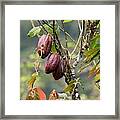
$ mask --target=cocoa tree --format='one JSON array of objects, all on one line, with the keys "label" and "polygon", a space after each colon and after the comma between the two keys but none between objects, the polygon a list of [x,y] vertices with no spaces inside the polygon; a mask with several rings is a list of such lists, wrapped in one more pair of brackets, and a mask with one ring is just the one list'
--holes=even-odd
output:
[{"label": "cocoa tree", "polygon": [[[46,99],[46,96],[42,89],[37,87],[38,88],[34,87],[34,83],[36,79],[36,78],[40,76],[39,69],[40,63],[40,59],[48,59],[45,63],[45,72],[46,74],[50,74],[52,73],[54,80],[58,80],[64,76],[64,80],[67,85],[63,90],[63,92],[61,95],[58,90],[57,92],[54,88],[51,92],[49,96],[49,100],[64,99],[80,100],[81,98],[81,94],[80,88],[84,89],[84,85],[82,85],[80,75],[83,71],[85,69],[89,68],[88,79],[92,79],[91,78],[95,80],[95,84],[100,90],[100,84],[99,86],[100,80],[100,21],[98,20],[76,20],[79,31],[78,37],[75,41],[67,31],[65,31],[65,24],[68,23],[72,24],[73,20],[59,20],[61,21],[55,20],[30,20],[31,24],[33,28],[28,32],[28,37],[33,37],[37,36],[38,38],[38,42],[36,47],[35,45],[35,54],[37,54],[36,60],[34,63],[34,72],[31,77],[31,80],[28,81],[28,94],[26,98],[26,99],[30,100],[37,99]],[[64,34],[64,46],[61,42],[61,38],[60,40],[59,33],[61,30]],[[74,43],[74,47],[71,52],[68,46],[68,41],[70,40]]]}]

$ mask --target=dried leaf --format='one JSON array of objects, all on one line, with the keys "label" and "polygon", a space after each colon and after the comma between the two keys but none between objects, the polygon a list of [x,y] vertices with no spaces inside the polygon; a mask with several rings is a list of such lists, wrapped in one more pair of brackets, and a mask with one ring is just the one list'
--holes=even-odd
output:
[{"label": "dried leaf", "polygon": [[29,89],[33,88],[34,83],[38,75],[38,73],[36,72],[34,73],[33,73],[31,78],[28,82],[28,87]]},{"label": "dried leaf", "polygon": [[49,100],[54,100],[59,99],[59,96],[56,90],[54,89],[53,89],[50,94],[49,96]]},{"label": "dried leaf", "polygon": [[98,61],[96,65],[93,66],[89,72],[88,77],[88,79],[94,77],[98,74],[100,74],[100,63],[99,62],[101,61]]}]

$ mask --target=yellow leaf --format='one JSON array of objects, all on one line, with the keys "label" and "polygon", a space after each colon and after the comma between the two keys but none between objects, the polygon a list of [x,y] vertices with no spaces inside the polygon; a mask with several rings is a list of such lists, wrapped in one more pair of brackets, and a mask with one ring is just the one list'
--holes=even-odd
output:
[{"label": "yellow leaf", "polygon": [[33,88],[33,85],[38,75],[38,73],[36,72],[34,73],[33,73],[31,78],[28,82],[28,87],[29,89]]},{"label": "yellow leaf", "polygon": [[94,79],[95,79],[96,83],[99,79],[100,81],[100,73],[96,75]]},{"label": "yellow leaf", "polygon": [[88,77],[89,78],[99,73],[100,73],[100,64],[95,64],[97,65],[93,66],[89,72]]}]

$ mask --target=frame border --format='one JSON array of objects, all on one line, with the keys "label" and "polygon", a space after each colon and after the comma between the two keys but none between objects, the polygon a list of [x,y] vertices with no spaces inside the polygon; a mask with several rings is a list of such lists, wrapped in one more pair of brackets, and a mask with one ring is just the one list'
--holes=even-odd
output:
[{"label": "frame border", "polygon": [[[73,1],[75,0],[56,1],[52,0],[54,1],[47,0],[43,1],[39,0],[41,1],[2,1],[0,4],[1,5],[0,8],[1,14],[0,12],[1,17],[0,22],[1,23],[0,32],[1,39],[0,44],[0,72],[0,87],[1,85],[0,94],[0,119],[116,119],[116,120],[120,118],[120,110],[119,99],[120,101],[119,94],[119,73],[119,57],[120,59],[119,52],[120,51],[119,44],[119,38],[120,30],[119,32],[120,24],[120,1],[118,0],[107,0],[109,1],[101,0],[96,1],[94,0],[81,0]],[[115,115],[5,115],[5,5],[115,5]]]}]

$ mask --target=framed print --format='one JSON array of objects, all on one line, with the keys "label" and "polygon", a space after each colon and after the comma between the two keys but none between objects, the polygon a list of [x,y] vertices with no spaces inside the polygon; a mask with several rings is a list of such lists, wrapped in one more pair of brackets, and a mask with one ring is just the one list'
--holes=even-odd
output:
[{"label": "framed print", "polygon": [[80,1],[13,1],[2,1],[1,4],[1,77],[1,118],[5,119],[57,119],[119,119],[119,12],[120,6],[118,1],[84,1],[78,0]]}]

